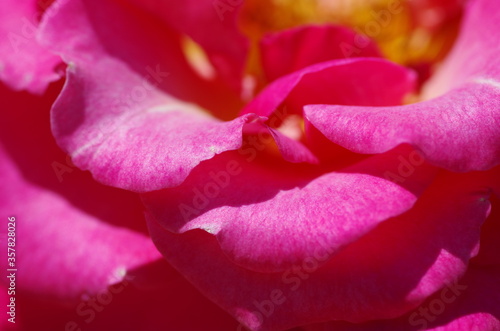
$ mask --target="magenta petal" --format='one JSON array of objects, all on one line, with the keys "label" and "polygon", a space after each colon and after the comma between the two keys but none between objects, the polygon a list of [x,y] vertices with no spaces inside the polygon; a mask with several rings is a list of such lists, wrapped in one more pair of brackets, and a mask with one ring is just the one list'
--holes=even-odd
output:
[{"label": "magenta petal", "polygon": [[470,83],[439,98],[405,106],[393,107],[364,107],[325,105],[310,105],[305,107],[305,115],[307,120],[332,141],[355,152],[362,153],[382,153],[402,143],[409,143],[419,149],[432,164],[455,171],[486,170],[500,163],[500,128],[498,124],[500,120],[500,88],[484,83]]},{"label": "magenta petal", "polygon": [[369,106],[385,106],[401,104],[403,97],[413,89],[415,78],[414,73],[405,68],[382,59],[372,59],[361,58],[357,59],[334,60],[315,64],[278,79],[268,86],[242,110],[242,114],[253,113],[263,116],[268,116],[289,97],[290,105],[295,112],[302,113],[302,106],[312,103],[364,105]]},{"label": "magenta petal", "polygon": [[388,320],[380,320],[357,324],[335,321],[307,326],[303,328],[308,331],[415,331],[419,330],[434,331],[481,330],[500,330],[500,324],[500,268],[497,266],[479,269],[471,267],[463,278],[449,284],[434,294],[417,308],[399,318]]},{"label": "magenta petal", "polygon": [[[156,91],[148,91],[143,101],[136,104],[132,98],[128,104],[126,99],[116,99],[116,95],[124,96],[141,82],[140,78],[127,71],[124,67],[116,63],[104,63],[100,66],[74,65],[69,69],[66,87],[54,105],[52,114],[53,132],[60,146],[70,153],[74,163],[83,170],[90,170],[96,179],[106,184],[135,191],[149,191],[179,185],[198,163],[224,151],[237,149],[241,146],[243,125],[254,118],[254,115],[247,115],[228,122],[222,122],[207,115],[193,105],[170,99]],[[121,72],[119,80],[108,73]]]},{"label": "magenta petal", "polygon": [[[178,43],[178,36],[160,23],[133,11],[128,7],[107,0],[99,2],[63,1],[52,12],[43,29],[43,41],[63,54],[63,59],[69,63],[66,84],[52,111],[53,133],[59,145],[70,154],[74,163],[82,169],[90,170],[97,180],[109,185],[136,191],[149,191],[180,184],[198,163],[226,150],[237,149],[241,144],[242,126],[256,116],[247,115],[228,122],[217,120],[192,104],[178,100],[181,98],[196,102],[199,93],[206,93],[201,82],[187,65]],[[104,17],[113,17],[115,24],[106,24]]]},{"label": "magenta petal", "polygon": [[56,65],[62,61],[59,58],[40,45],[37,38],[38,34],[39,12],[44,8],[37,8],[38,1],[32,0],[4,0],[0,9],[0,80],[15,90],[27,90],[33,93],[39,94],[43,93],[49,83],[60,78],[60,75],[55,72]]},{"label": "magenta petal", "polygon": [[[464,278],[437,293],[419,307],[410,313],[404,321],[412,326],[425,327],[425,330],[442,331],[471,330],[500,330],[500,266],[481,269],[471,268]],[[444,312],[440,314],[433,314],[441,309],[440,301],[445,307]],[[428,320],[423,313],[426,309],[431,315],[431,320]],[[449,306],[445,306],[448,302]]]},{"label": "magenta petal", "polygon": [[280,152],[284,159],[290,162],[296,163],[305,162],[316,164],[319,162],[316,156],[303,144],[299,141],[290,138],[283,134],[277,130],[270,128],[268,129],[277,145]]},{"label": "magenta petal", "polygon": [[[79,171],[56,145],[50,131],[49,114],[50,106],[60,90],[62,84],[51,85],[43,96],[35,96],[25,92],[15,93],[0,84],[0,99],[11,107],[4,110],[0,124],[0,212],[6,219],[10,216],[16,217],[18,280],[17,284],[19,292],[35,297],[44,297],[48,300],[55,299],[64,303],[79,301],[85,293],[90,294],[105,290],[107,286],[125,278],[132,282],[129,271],[160,258],[159,254],[146,233],[142,206],[137,194],[101,185],[92,180],[89,173]],[[0,230],[0,245],[5,249],[7,225]],[[0,263],[4,271],[8,259],[2,259]]]},{"label": "magenta petal", "polygon": [[341,59],[353,57],[381,57],[380,52],[374,42],[365,37],[366,40],[361,39],[364,47],[360,48],[354,47],[354,42],[361,38],[352,30],[342,26],[326,25],[324,26],[304,26],[274,33],[264,36],[260,43],[261,59],[264,72],[268,80],[272,81],[280,77],[314,64],[335,59]]},{"label": "magenta petal", "polygon": [[[170,268],[166,261],[161,258],[153,263],[133,271],[133,281],[127,279],[110,287],[104,292],[90,297],[90,302],[80,301],[72,305],[67,305],[42,297],[37,297],[24,292],[18,293],[16,297],[19,307],[15,325],[24,331],[75,331],[79,330],[92,331],[117,330],[151,331],[166,330],[184,331],[207,330],[237,330],[237,321],[201,294],[179,274]],[[145,289],[136,287],[139,278],[149,284],[157,278],[162,282]],[[2,331],[8,331],[12,329],[2,329]]]},{"label": "magenta petal", "polygon": [[180,187],[144,194],[144,200],[148,209],[166,229],[176,232],[184,232],[195,229],[202,229],[217,236],[223,250],[234,262],[252,270],[268,272],[282,271],[314,254],[335,254],[344,247],[362,236],[387,219],[403,213],[412,207],[417,197],[433,178],[434,170],[422,165],[415,169],[411,179],[400,186],[385,178],[388,172],[398,172],[398,158],[402,156],[401,150],[370,159],[350,169],[346,169],[347,173],[328,173],[313,179],[287,170],[285,166],[277,165],[275,169],[269,169],[247,162],[243,157],[227,158],[223,155],[197,167]]},{"label": "magenta petal", "polygon": [[[108,225],[95,217],[76,208],[63,197],[50,191],[25,182],[2,147],[1,154],[1,168],[0,175],[2,183],[0,191],[0,211],[2,215],[16,217],[16,232],[19,239],[16,248],[18,275],[18,284],[20,289],[41,295],[66,300],[78,300],[83,293],[94,294],[106,289],[110,285],[121,281],[131,269],[155,260],[160,256],[147,236],[127,229]],[[6,259],[2,263],[2,267],[5,271]],[[1,231],[5,234],[6,226]]]},{"label": "magenta petal", "polygon": [[151,0],[128,0],[146,9],[163,20],[174,28],[180,33],[189,36],[203,48],[211,62],[217,70],[218,74],[236,89],[241,89],[242,78],[249,46],[249,42],[238,29],[237,22],[237,15],[241,2],[237,4],[230,4],[222,1],[204,0],[186,0],[182,1],[170,0],[159,1]]},{"label": "magenta petal", "polygon": [[498,55],[500,52],[500,45],[498,42],[500,23],[500,3],[495,0],[474,0],[468,1],[458,38],[452,50],[440,68],[433,76],[430,82],[426,83],[424,96],[427,98],[443,94],[455,88],[458,88],[472,81],[489,84],[498,89],[500,85],[500,59]]},{"label": "magenta petal", "polygon": [[[313,164],[318,164],[318,159],[309,149],[309,148],[299,141],[291,138],[279,131],[270,127],[264,123],[268,118],[262,117],[254,123],[244,126],[244,133],[247,135],[251,135],[255,142],[259,148],[264,148],[267,142],[272,143],[273,139],[282,157],[288,162],[297,163],[305,162]],[[258,149],[253,145],[250,148]]]},{"label": "magenta petal", "polygon": [[458,178],[443,178],[420,198],[415,207],[407,213],[385,222],[326,262],[322,267],[317,265],[329,258],[328,254],[313,254],[283,272],[275,273],[254,272],[236,265],[226,257],[213,237],[202,232],[194,231],[179,235],[166,230],[152,217],[148,218],[152,238],[167,260],[206,295],[253,330],[273,330],[338,319],[358,323],[374,319],[395,318],[419,305],[429,296],[448,284],[456,281],[466,271],[468,259],[477,253],[480,226],[486,217],[490,205],[485,198],[489,194],[484,190],[478,191],[477,187],[460,188],[452,185]]},{"label": "magenta petal", "polygon": [[500,22],[499,2],[492,0],[479,0],[470,2],[460,36],[453,51],[443,66],[426,86],[424,96],[428,98],[435,96],[439,97],[414,104],[390,108],[373,108],[345,107],[334,105],[312,105],[306,107],[305,112],[309,121],[333,142],[359,153],[379,153],[390,149],[403,142],[411,144],[422,152],[429,161],[438,166],[455,171],[486,170],[500,163],[500,71],[498,33]]}]

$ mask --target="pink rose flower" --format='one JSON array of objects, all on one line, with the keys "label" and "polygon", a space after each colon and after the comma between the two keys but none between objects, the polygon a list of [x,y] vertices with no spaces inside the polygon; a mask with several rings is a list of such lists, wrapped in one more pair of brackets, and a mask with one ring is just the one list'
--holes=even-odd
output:
[{"label": "pink rose flower", "polygon": [[[279,2],[214,0],[162,1],[57,0],[29,24],[33,35],[15,57],[8,49],[16,44],[6,37],[0,44],[0,79],[12,89],[41,93],[55,79],[59,61],[67,65],[64,87],[54,83],[41,98],[2,89],[10,106],[2,123],[2,215],[14,215],[19,225],[19,288],[30,312],[43,311],[41,302],[69,303],[70,308],[60,306],[47,329],[65,327],[72,322],[83,330],[106,330],[108,324],[136,330],[174,329],[179,330],[366,330],[500,330],[500,199],[500,91],[499,50],[500,6],[495,0],[386,2],[365,7],[354,1]],[[81,321],[82,304],[127,284],[132,284],[96,322]],[[23,33],[22,18],[37,15],[35,2],[25,1],[0,12],[6,18],[0,27],[3,36]],[[141,319],[128,316],[141,301],[149,303]],[[141,205],[145,205],[148,233],[145,229]],[[36,328],[24,316],[25,329]],[[56,148],[53,138],[69,157]],[[458,38],[452,38],[459,22]]]}]

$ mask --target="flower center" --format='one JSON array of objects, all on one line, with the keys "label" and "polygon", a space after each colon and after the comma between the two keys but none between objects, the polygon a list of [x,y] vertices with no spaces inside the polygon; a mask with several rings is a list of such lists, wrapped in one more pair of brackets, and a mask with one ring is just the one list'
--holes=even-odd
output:
[{"label": "flower center", "polygon": [[461,13],[461,1],[456,1],[452,4],[437,4],[430,1],[421,1],[417,4],[407,0],[339,0],[335,1],[323,0],[247,0],[243,5],[240,15],[240,29],[248,36],[252,43],[252,48],[247,69],[250,74],[259,76],[261,70],[259,62],[258,43],[264,34],[307,24],[336,24],[350,27],[360,34],[366,35],[375,41],[386,58],[403,65],[414,67],[418,70],[442,60],[450,49],[457,34]]}]

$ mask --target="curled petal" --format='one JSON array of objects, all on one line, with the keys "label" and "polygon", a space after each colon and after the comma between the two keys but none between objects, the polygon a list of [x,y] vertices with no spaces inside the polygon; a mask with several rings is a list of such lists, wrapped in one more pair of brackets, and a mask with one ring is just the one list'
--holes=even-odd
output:
[{"label": "curled petal", "polygon": [[[267,330],[284,329],[312,323],[340,320],[359,323],[375,319],[395,318],[415,308],[431,295],[446,285],[457,281],[465,272],[469,259],[476,254],[478,249],[480,226],[486,218],[490,206],[487,200],[489,190],[479,190],[477,185],[456,187],[456,175],[447,175],[425,192],[413,209],[406,213],[382,223],[378,227],[331,258],[324,254],[313,254],[283,272],[273,273],[256,272],[236,265],[225,255],[212,235],[199,231],[192,231],[182,234],[174,234],[164,228],[163,221],[148,215],[148,222],[153,240],[167,260],[207,296],[229,312],[252,330]],[[326,259],[326,264],[319,266]]]},{"label": "curled petal", "polygon": [[[130,282],[129,271],[161,257],[144,230],[142,207],[137,195],[98,184],[90,178],[89,174],[78,171],[57,147],[50,132],[49,121],[50,105],[59,90],[57,86],[51,86],[43,97],[37,97],[24,92],[15,94],[1,85],[0,90],[1,99],[13,106],[3,114],[3,119],[0,123],[0,179],[2,183],[0,190],[0,212],[6,217],[16,217],[16,242],[17,284],[19,291],[41,297],[56,299],[65,303],[79,301],[84,294],[91,295],[105,290],[108,286],[127,278]],[[2,237],[6,238],[7,225],[0,230]],[[1,259],[2,269],[6,269],[7,259]]]},{"label": "curled petal", "polygon": [[[353,167],[344,169],[343,173],[331,172],[311,178],[311,172],[300,175],[300,167],[295,169],[296,173],[287,169],[286,164],[277,164],[271,169],[247,162],[249,158],[228,154],[205,163],[195,169],[185,183],[179,187],[145,194],[143,198],[149,210],[167,230],[179,233],[195,229],[202,229],[217,236],[223,250],[234,262],[246,268],[264,272],[282,271],[307,257],[317,253],[334,255],[347,245],[369,232],[379,224],[410,209],[424,189],[433,179],[434,169],[426,165],[412,166],[412,177],[399,185],[392,181],[391,173],[399,173],[401,167],[399,159],[408,158],[409,150],[394,150],[383,156],[371,158]],[[248,150],[242,150],[249,157]]]},{"label": "curled petal", "polygon": [[239,31],[237,24],[238,2],[227,3],[222,1],[204,0],[186,0],[181,2],[174,0],[161,1],[149,0],[145,1],[129,0],[131,2],[147,10],[152,14],[159,17],[174,28],[180,33],[188,36],[202,46],[208,57],[220,76],[236,89],[241,89],[242,78],[249,46],[249,42]]},{"label": "curled petal", "polygon": [[479,269],[472,267],[463,278],[446,286],[434,294],[417,308],[398,318],[390,320],[380,320],[359,324],[355,324],[343,322],[334,322],[324,323],[303,327],[307,331],[389,331],[393,330],[406,331],[426,330],[431,331],[482,330],[496,330],[500,328],[500,294],[500,284],[498,280],[500,276],[499,266]]},{"label": "curled petal", "polygon": [[[146,97],[139,102],[126,98],[135,86],[141,86],[141,79],[131,73],[127,73],[124,67],[115,62],[89,68],[85,66],[74,65],[69,69],[67,85],[59,98],[54,105],[52,114],[53,132],[60,146],[71,154],[73,162],[82,169],[90,170],[96,179],[106,184],[135,191],[149,191],[179,185],[198,163],[224,151],[238,149],[241,145],[243,124],[257,118],[252,115],[247,115],[228,122],[222,122],[204,113],[195,106],[167,98],[160,92],[153,90],[146,91]],[[112,70],[121,73],[119,81],[107,74]]]},{"label": "curled petal", "polygon": [[306,107],[305,112],[309,121],[331,140],[358,153],[378,153],[391,149],[401,143],[409,143],[421,151],[429,161],[435,165],[454,171],[486,170],[500,163],[500,76],[498,55],[500,47],[496,38],[500,20],[499,2],[492,0],[477,0],[469,3],[460,35],[455,47],[443,66],[426,86],[424,93],[425,101],[404,106],[379,108],[345,107],[334,105],[312,105]]},{"label": "curled petal", "polygon": [[[100,2],[62,1],[51,13],[43,28],[43,41],[62,54],[65,61],[69,63],[66,84],[52,111],[53,133],[59,145],[70,154],[74,163],[82,169],[91,171],[95,178],[106,184],[135,191],[147,191],[179,185],[198,163],[224,151],[238,149],[241,145],[241,137],[244,124],[258,118],[253,115],[246,115],[225,123],[192,104],[203,99],[212,92],[189,67],[179,46],[178,35],[162,23],[150,19],[142,13],[135,13],[128,7],[107,0]],[[116,24],[105,24],[105,15],[113,18]],[[128,20],[133,20],[141,28],[137,31]],[[68,20],[73,23],[68,27]]]},{"label": "curled petal", "polygon": [[385,152],[402,143],[409,143],[416,147],[434,165],[456,171],[486,170],[498,164],[500,155],[500,88],[482,81],[465,85],[435,99],[405,106],[391,107],[367,107],[324,105],[308,105],[304,110],[306,119],[330,140],[355,152],[368,154]]},{"label": "curled petal", "polygon": [[158,254],[149,239],[145,235],[126,229],[105,224],[100,220],[77,209],[62,197],[51,192],[26,183],[15,170],[6,153],[2,151],[2,169],[1,173],[3,188],[0,192],[1,201],[0,210],[2,214],[16,217],[16,234],[22,238],[16,246],[18,277],[19,286],[26,291],[64,300],[75,300],[85,293],[94,294],[106,289],[110,285],[121,281],[130,269],[158,258]]},{"label": "curled petal", "polygon": [[50,52],[38,42],[38,28],[40,13],[44,8],[39,8],[39,2],[34,0],[26,0],[22,1],[10,0],[5,0],[0,9],[0,80],[15,90],[27,90],[32,93],[39,94],[43,93],[49,83],[60,78],[60,74],[55,72],[55,68],[61,61],[58,57]]},{"label": "curled petal", "polygon": [[415,79],[415,75],[412,71],[382,59],[369,58],[354,58],[356,59],[333,60],[312,65],[276,80],[267,87],[243,109],[242,114],[253,113],[263,116],[270,116],[285,100],[289,99],[289,104],[295,112],[302,114],[302,106],[313,103],[371,105],[369,106],[383,106],[396,105],[401,103],[405,95],[413,90]]},{"label": "curled petal", "polygon": [[[335,59],[341,59],[353,57],[381,57],[380,52],[374,42],[370,40],[365,40],[347,27],[331,25],[317,26],[313,25],[311,26],[300,26],[300,27],[278,32],[264,36],[260,44],[262,64],[265,73],[268,80],[272,81],[280,77],[314,64]],[[355,44],[363,41],[362,48],[358,48]]]}]

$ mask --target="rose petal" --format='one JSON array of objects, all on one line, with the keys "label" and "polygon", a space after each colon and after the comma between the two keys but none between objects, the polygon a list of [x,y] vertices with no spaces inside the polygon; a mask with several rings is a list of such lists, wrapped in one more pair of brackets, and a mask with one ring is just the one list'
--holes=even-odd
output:
[{"label": "rose petal", "polygon": [[0,192],[0,208],[2,215],[16,216],[16,234],[21,240],[17,243],[16,248],[19,287],[35,293],[67,299],[78,298],[83,292],[96,293],[104,289],[109,285],[120,281],[130,269],[157,258],[158,254],[148,237],[129,230],[108,225],[70,205],[63,197],[24,182],[6,154],[2,151],[2,188]]},{"label": "rose petal", "polygon": [[[137,330],[146,331],[167,330],[236,330],[237,322],[228,314],[204,297],[191,285],[177,273],[173,275],[169,274],[153,275],[149,274],[145,281],[152,277],[162,276],[163,283],[161,287],[145,289],[135,288],[136,282],[124,281],[108,288],[106,292],[91,297],[89,302],[82,301],[72,306],[64,306],[59,303],[42,298],[38,298],[21,293],[17,297],[21,306],[16,319],[16,325],[22,325],[22,330],[28,331],[53,330],[107,330],[111,328],[118,330]],[[149,266],[145,266],[143,271],[150,273]],[[162,260],[157,261],[166,266],[166,261]],[[158,268],[154,268],[154,273],[159,272]]]},{"label": "rose petal", "polygon": [[429,82],[425,98],[441,94],[438,98],[407,106],[376,108],[346,107],[334,105],[312,105],[305,108],[306,118],[326,136],[334,142],[353,151],[361,153],[380,153],[393,148],[401,143],[410,143],[422,152],[429,161],[435,165],[454,171],[486,170],[500,163],[500,81],[498,55],[500,48],[497,40],[500,18],[499,3],[493,0],[480,0],[471,2],[463,25],[462,32],[455,48],[433,81]]},{"label": "rose petal", "polygon": [[[115,63],[103,63],[103,66],[74,65],[68,72],[68,82],[64,91],[54,105],[52,117],[54,134],[60,146],[69,152],[74,163],[83,170],[90,170],[95,178],[104,184],[136,191],[149,191],[179,185],[198,163],[224,151],[238,149],[241,145],[242,128],[246,123],[256,118],[252,115],[247,115],[228,122],[222,122],[204,114],[193,105],[169,99],[156,91],[148,92],[147,97],[138,104],[133,102],[128,105],[126,99],[117,99],[113,96],[126,96],[141,80],[137,77],[124,71],[124,67]],[[109,72],[121,73],[121,83]]]},{"label": "rose petal", "polygon": [[171,233],[152,217],[147,217],[153,240],[166,259],[206,295],[253,330],[267,330],[282,329],[316,322],[340,319],[358,323],[374,319],[397,317],[420,304],[430,295],[448,283],[456,281],[466,270],[468,259],[478,251],[479,227],[486,217],[489,207],[487,190],[453,185],[457,180],[454,175],[447,175],[425,192],[411,211],[383,223],[355,243],[351,244],[321,267],[317,267],[328,255],[313,255],[283,273],[260,273],[241,268],[228,259],[212,236],[201,231],[191,231],[180,235]]},{"label": "rose petal", "polygon": [[21,1],[13,0],[4,0],[0,9],[0,80],[9,85],[12,89],[19,90],[27,90],[33,93],[39,94],[43,93],[49,83],[60,78],[60,75],[53,70],[61,60],[38,43],[37,37],[38,33],[39,15],[38,1],[32,0],[25,0]]},{"label": "rose petal", "polygon": [[[106,184],[135,191],[154,190],[180,184],[198,163],[226,150],[237,149],[241,144],[242,126],[256,116],[245,116],[230,122],[223,122],[212,117],[193,105],[182,102],[168,93],[197,101],[196,90],[206,94],[201,81],[188,67],[179,47],[177,37],[159,23],[133,12],[126,6],[121,7],[108,1],[96,2],[65,1],[52,12],[44,28],[44,40],[64,55],[65,61],[69,62],[67,83],[60,97],[54,105],[52,119],[54,134],[59,145],[70,154],[75,164],[82,169],[91,171],[96,179]],[[102,17],[113,17],[115,25],[104,24]],[[177,80],[168,79],[169,75],[175,76]],[[73,22],[68,29],[67,21]]]},{"label": "rose petal", "polygon": [[[148,93],[156,87],[173,97],[198,104],[220,118],[233,118],[242,105],[240,97],[227,87],[217,81],[206,81],[199,76],[189,63],[182,47],[182,36],[160,19],[141,9],[131,5],[110,0],[96,1],[98,0],[80,1],[58,0],[58,6],[51,7],[47,14],[47,18],[41,25],[41,41],[52,50],[61,54],[66,63],[97,65],[102,61],[118,62],[125,67],[124,72],[133,72],[142,79],[124,96],[119,96],[129,101],[140,102],[146,98]],[[121,81],[121,72],[118,72],[114,80]],[[109,17],[113,17],[113,24],[109,24]]]},{"label": "rose petal", "polygon": [[361,58],[355,59],[336,60],[315,64],[276,80],[267,87],[243,109],[242,114],[253,113],[263,116],[268,116],[288,98],[292,99],[288,104],[294,112],[302,114],[302,106],[312,103],[352,104],[361,105],[383,106],[400,104],[404,96],[413,90],[415,79],[414,73],[405,68],[382,59],[370,59]]},{"label": "rose petal", "polygon": [[452,50],[442,65],[425,86],[424,95],[426,99],[441,95],[455,88],[458,88],[469,82],[474,81],[489,83],[498,88],[500,76],[499,61],[498,54],[500,50],[500,46],[498,43],[498,33],[500,14],[500,3],[494,0],[475,0],[473,1],[468,1],[458,38]]},{"label": "rose petal", "polygon": [[500,130],[498,124],[500,120],[500,90],[488,84],[476,84],[472,83],[454,90],[439,98],[405,106],[393,107],[366,107],[323,105],[309,105],[304,108],[306,119],[332,141],[354,152],[371,154],[385,152],[402,143],[409,143],[419,149],[429,162],[437,166],[460,172],[475,170],[487,170],[500,162]]},{"label": "rose petal", "polygon": [[[266,145],[269,145],[274,142],[283,158],[289,162],[296,163],[306,162],[308,163],[317,164],[318,160],[314,154],[300,141],[291,138],[278,130],[272,128],[264,123],[268,119],[264,117],[257,122],[245,126],[244,131],[245,137],[251,142],[250,147],[254,149],[255,151],[265,149]],[[273,122],[279,118],[274,117],[268,121]]]},{"label": "rose petal", "polygon": [[[268,81],[272,81],[280,77],[314,64],[335,59],[341,59],[353,57],[381,57],[381,54],[374,42],[368,39],[364,40],[352,30],[343,26],[327,25],[322,26],[302,26],[295,28],[266,35],[261,40],[260,46],[262,65]],[[355,43],[358,39],[364,42],[362,48],[358,48]]]},{"label": "rose petal", "polygon": [[[71,163],[67,163],[65,156],[57,147],[50,134],[49,121],[49,109],[58,91],[57,86],[51,87],[45,96],[37,97],[24,93],[15,93],[0,86],[0,97],[10,107],[4,113],[0,128],[1,151],[0,174],[2,184],[0,190],[0,211],[3,215],[16,217],[16,229],[17,284],[18,290],[68,301],[78,299],[84,293],[95,293],[124,278],[131,269],[156,259],[160,256],[149,238],[144,232],[142,208],[137,196],[131,193],[98,185],[89,176],[78,171]],[[1,259],[2,269],[6,269],[7,259]],[[0,230],[2,236],[6,236],[7,225]]]},{"label": "rose petal", "polygon": [[176,232],[184,232],[195,229],[202,229],[217,236],[223,250],[234,262],[253,270],[268,272],[281,271],[313,254],[335,254],[346,245],[356,240],[382,222],[409,209],[433,177],[434,170],[426,166],[414,167],[407,161],[413,173],[411,179],[399,185],[392,182],[390,171],[397,173],[401,167],[399,160],[411,153],[407,150],[397,150],[383,156],[370,159],[354,167],[345,169],[346,173],[335,172],[323,174],[300,173],[300,168],[287,168],[286,164],[277,164],[265,167],[250,163],[240,156],[233,159],[228,154],[201,165],[193,171],[184,184],[176,188],[153,192],[142,195],[147,207],[166,229]]},{"label": "rose petal", "polygon": [[173,0],[160,1],[152,0],[142,1],[130,0],[135,4],[146,9],[153,14],[158,16],[181,33],[186,34],[199,44],[207,54],[211,62],[217,70],[217,72],[237,90],[241,90],[242,78],[249,46],[249,42],[238,29],[237,22],[238,5],[210,0],[186,0],[181,2]]},{"label": "rose petal", "polygon": [[426,330],[432,331],[479,330],[496,330],[500,328],[500,285],[498,281],[500,274],[500,270],[497,266],[484,269],[479,269],[472,267],[463,278],[437,292],[416,309],[403,316],[393,320],[382,320],[358,324],[354,324],[343,322],[330,322],[304,327],[308,331],[389,331],[393,330],[406,331]]}]

